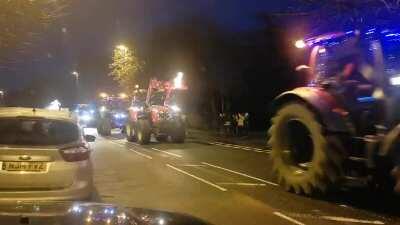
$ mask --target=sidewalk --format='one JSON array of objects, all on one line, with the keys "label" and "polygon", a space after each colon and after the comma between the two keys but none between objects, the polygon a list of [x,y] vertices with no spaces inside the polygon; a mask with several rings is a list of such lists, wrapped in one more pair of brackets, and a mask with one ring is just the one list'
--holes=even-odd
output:
[{"label": "sidewalk", "polygon": [[268,149],[267,144],[267,132],[250,132],[248,136],[238,137],[233,136],[231,137],[224,137],[226,136],[220,134],[216,131],[210,130],[209,131],[205,130],[192,129],[188,129],[188,137],[190,138],[202,140],[213,141],[217,141],[231,144],[242,145],[261,148],[266,149]]}]

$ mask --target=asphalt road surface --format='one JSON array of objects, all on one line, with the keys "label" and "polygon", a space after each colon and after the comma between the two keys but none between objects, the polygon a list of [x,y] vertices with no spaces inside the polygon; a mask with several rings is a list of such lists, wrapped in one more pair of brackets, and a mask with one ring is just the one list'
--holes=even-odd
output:
[{"label": "asphalt road surface", "polygon": [[244,145],[234,145],[202,138],[188,138],[184,144],[164,143],[153,142],[145,146],[140,146],[135,143],[128,143],[120,134],[114,134],[110,137],[99,137],[93,145],[94,151],[92,157],[95,169],[96,201],[118,204],[122,206],[152,208],[185,213],[198,217],[215,225],[238,225],[323,224],[400,224],[400,201],[394,197],[368,191],[364,189],[339,191],[322,197],[305,197],[284,191],[276,184],[271,171],[269,155],[269,150],[262,147],[251,147]]}]

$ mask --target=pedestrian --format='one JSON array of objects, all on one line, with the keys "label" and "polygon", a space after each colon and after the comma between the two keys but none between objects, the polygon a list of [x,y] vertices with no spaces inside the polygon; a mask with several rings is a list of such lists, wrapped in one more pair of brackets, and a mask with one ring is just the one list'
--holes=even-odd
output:
[{"label": "pedestrian", "polygon": [[218,132],[219,134],[223,134],[224,130],[224,122],[225,114],[223,113],[219,113],[218,120]]},{"label": "pedestrian", "polygon": [[250,128],[249,124],[250,126],[249,121],[249,114],[247,111],[244,115],[245,119],[244,120],[244,131],[246,136],[250,135],[249,134],[249,130]]},{"label": "pedestrian", "polygon": [[237,116],[237,136],[241,136],[243,133],[243,131],[245,123],[245,115],[242,113],[238,113]]},{"label": "pedestrian", "polygon": [[228,114],[225,114],[224,119],[224,125],[225,135],[228,136],[232,133],[232,115],[230,113],[226,113]]}]

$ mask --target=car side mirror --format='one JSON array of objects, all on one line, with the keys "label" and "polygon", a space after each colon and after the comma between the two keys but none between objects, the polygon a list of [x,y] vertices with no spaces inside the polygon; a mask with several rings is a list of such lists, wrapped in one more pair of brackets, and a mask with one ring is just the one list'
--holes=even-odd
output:
[{"label": "car side mirror", "polygon": [[96,139],[97,138],[93,135],[84,135],[84,139],[88,142],[94,142]]}]

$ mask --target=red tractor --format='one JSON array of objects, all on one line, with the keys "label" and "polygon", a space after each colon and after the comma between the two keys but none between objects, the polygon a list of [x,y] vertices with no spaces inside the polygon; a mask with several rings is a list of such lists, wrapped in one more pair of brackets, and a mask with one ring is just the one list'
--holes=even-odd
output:
[{"label": "red tractor", "polygon": [[181,101],[182,93],[187,90],[186,86],[182,85],[182,74],[178,74],[178,77],[172,81],[160,81],[156,79],[151,79],[149,85],[146,97],[143,96],[146,91],[136,90],[131,106],[129,109],[128,121],[126,125],[126,136],[128,141],[136,141],[140,144],[148,144],[150,141],[152,133],[158,141],[164,141],[171,137],[172,142],[180,143],[184,142],[186,134],[185,123],[185,119],[180,105]]}]

